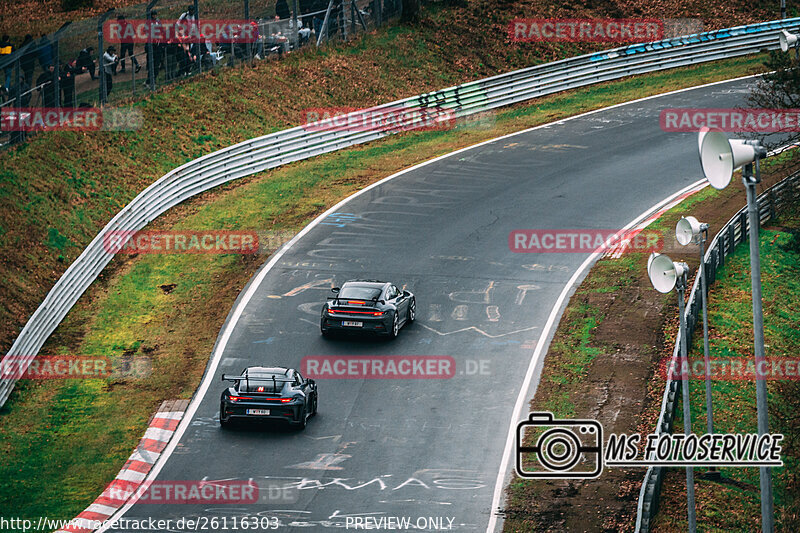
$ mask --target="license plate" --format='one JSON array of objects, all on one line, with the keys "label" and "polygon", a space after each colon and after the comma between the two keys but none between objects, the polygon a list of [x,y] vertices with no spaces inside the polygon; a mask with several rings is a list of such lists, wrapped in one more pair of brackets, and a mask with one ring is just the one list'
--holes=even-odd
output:
[{"label": "license plate", "polygon": [[343,321],[342,324],[343,326],[356,327],[361,327],[363,326],[363,322],[357,321]]},{"label": "license plate", "polygon": [[247,409],[246,413],[249,415],[270,415],[270,410],[264,409]]}]

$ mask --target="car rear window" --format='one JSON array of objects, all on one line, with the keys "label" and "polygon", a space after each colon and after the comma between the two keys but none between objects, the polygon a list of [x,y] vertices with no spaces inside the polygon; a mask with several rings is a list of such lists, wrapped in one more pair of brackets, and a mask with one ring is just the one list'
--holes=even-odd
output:
[{"label": "car rear window", "polygon": [[380,288],[349,286],[342,288],[339,294],[339,298],[370,300],[377,299],[382,292]]},{"label": "car rear window", "polygon": [[[273,374],[266,374],[260,373],[256,375],[250,373],[250,379],[240,381],[239,386],[239,392],[255,392],[276,393],[280,393],[283,389],[285,382],[283,381],[272,381]],[[277,374],[273,376],[280,380],[286,380],[286,375],[281,374]]]}]

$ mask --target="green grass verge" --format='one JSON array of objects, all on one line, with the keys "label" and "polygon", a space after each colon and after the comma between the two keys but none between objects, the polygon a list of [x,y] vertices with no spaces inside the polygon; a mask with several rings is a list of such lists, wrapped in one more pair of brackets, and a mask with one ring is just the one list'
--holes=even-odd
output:
[{"label": "green grass verge", "polygon": [[[115,361],[141,358],[151,365],[153,374],[141,379],[114,378],[100,381],[24,383],[1,411],[0,474],[5,481],[0,488],[3,509],[13,509],[16,517],[72,517],[91,501],[114,476],[144,431],[146,421],[161,400],[189,396],[197,385],[219,329],[235,297],[263,259],[232,256],[201,256],[156,255],[116,259],[101,280],[83,297],[42,352],[109,356]],[[586,111],[641,97],[760,70],[761,57],[750,57],[619,81],[537,100],[531,104],[502,111],[486,126],[406,134],[264,173],[207,193],[173,211],[155,223],[156,228],[203,228],[297,230],[324,209],[367,184],[407,166],[489,138]],[[46,198],[36,199],[36,190],[30,190],[32,206],[27,212],[42,225],[53,226],[53,246],[67,246],[58,235],[72,234],[61,226],[81,226],[85,243],[99,223],[120,207],[112,182],[96,183],[90,172],[84,170],[73,179],[82,180],[86,194],[106,198],[106,212],[71,212],[56,220]],[[222,145],[231,134],[202,133],[179,139],[173,150],[143,154],[147,131],[128,133],[124,150],[148,159],[150,169],[167,169]],[[197,85],[188,84],[177,89],[169,99],[159,94],[148,104],[172,117],[181,109],[178,100],[183,97],[200,98]],[[28,152],[26,165],[45,165],[58,154]],[[588,347],[570,371],[578,373],[594,354]],[[577,345],[582,347],[592,323],[580,324]],[[138,180],[144,184],[155,177],[150,170]],[[160,286],[175,283],[175,288],[167,294]],[[80,223],[83,218],[92,218],[92,224]],[[29,149],[20,148],[20,158]]]},{"label": "green grass verge", "polygon": [[[795,210],[781,217],[774,225],[791,228],[795,231],[761,229],[760,240],[766,357],[796,358],[800,351],[800,235],[800,219]],[[708,300],[710,357],[746,361],[753,358],[753,333],[749,245],[747,241],[739,245],[719,271]],[[800,385],[797,381],[778,380],[768,381],[769,425],[771,432],[783,434],[783,467],[772,469],[777,531],[797,531],[799,510],[797,473],[800,462],[798,409],[800,405]],[[760,528],[760,504],[759,473],[757,468],[721,468],[721,475],[729,481],[724,484],[706,481],[696,483],[697,513],[698,523],[712,525],[715,531],[752,531]],[[712,402],[715,433],[756,433],[755,383],[751,381],[712,380]],[[654,531],[673,531],[687,528],[683,470],[674,470],[666,480],[661,509],[678,507],[682,512],[659,512]],[[690,401],[693,431],[698,434],[707,432],[705,389],[704,379],[690,380]],[[690,360],[703,360],[703,331],[699,324],[689,356]],[[676,431],[683,427],[682,408],[675,420]],[[695,469],[699,474],[707,469]]]}]

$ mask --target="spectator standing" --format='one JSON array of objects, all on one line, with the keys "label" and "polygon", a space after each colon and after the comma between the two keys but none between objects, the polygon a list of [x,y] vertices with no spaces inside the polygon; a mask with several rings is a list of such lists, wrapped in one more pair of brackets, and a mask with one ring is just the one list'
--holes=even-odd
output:
[{"label": "spectator standing", "polygon": [[37,77],[36,83],[41,99],[42,107],[49,108],[57,107],[57,98],[54,89],[54,84],[57,74],[54,65],[51,63],[44,72]]},{"label": "spectator standing", "polygon": [[46,72],[51,64],[53,64],[53,46],[46,34],[41,34],[38,44],[38,60],[42,70]]},{"label": "spectator standing", "polygon": [[94,80],[98,78],[95,73],[96,67],[93,55],[93,47],[88,47],[80,51],[76,64],[77,69],[81,73],[88,69],[91,79]]},{"label": "spectator standing", "polygon": [[179,75],[188,75],[196,58],[193,53],[191,42],[197,34],[197,30],[193,31],[191,27],[196,26],[197,18],[193,5],[189,5],[186,12],[182,13],[179,17],[176,24],[176,32],[180,40],[180,49],[176,51],[178,59],[178,67]]},{"label": "spectator standing", "polygon": [[[304,45],[308,42],[311,33],[311,29],[304,26],[302,19],[298,18],[298,33],[299,43],[296,45],[299,47]],[[290,18],[288,25],[290,35],[293,35],[294,29],[294,19]]]},{"label": "spectator standing", "polygon": [[[6,59],[14,52],[14,48],[9,36],[4,34],[0,40],[0,62]],[[10,64],[4,68],[4,73],[5,75],[3,87],[9,90],[13,68],[13,64]]]},{"label": "spectator standing", "polygon": [[290,12],[287,0],[277,0],[276,7],[276,18],[283,20],[289,19],[290,15]]},{"label": "spectator standing", "polygon": [[21,47],[31,44],[32,45],[27,52],[24,53],[20,59],[20,68],[22,71],[26,82],[29,87],[33,81],[33,74],[37,57],[37,51],[33,43],[33,35],[27,34],[24,39]]},{"label": "spectator standing", "polygon": [[[28,84],[23,75],[19,77],[18,84],[18,88],[14,90],[19,90],[20,100],[20,107],[28,107],[32,98],[32,94],[30,84]],[[16,92],[12,91],[12,95],[16,96]]]},{"label": "spectator standing", "polygon": [[81,71],[76,66],[76,61],[69,63],[65,63],[62,67],[60,75],[60,87],[63,95],[62,104],[65,107],[74,107],[75,76]]},{"label": "spectator standing", "polygon": [[103,56],[103,70],[106,82],[106,95],[110,95],[113,84],[112,80],[115,67],[118,62],[118,58],[115,52],[116,50],[114,46],[109,46]]},{"label": "spectator standing", "polygon": [[[125,59],[126,55],[130,55],[132,66],[138,74],[141,68],[134,52],[134,46],[132,42],[122,42],[119,56],[120,62],[121,72],[126,72],[126,63]],[[117,16],[117,21],[120,26],[122,35],[126,34],[126,30],[129,24],[125,19],[125,15],[121,14]]]},{"label": "spectator standing", "polygon": [[[153,39],[152,49],[154,58],[148,59],[154,62],[153,74],[157,78],[160,71],[164,66],[165,54],[165,44],[162,37],[163,33],[163,26],[157,15],[157,13],[154,9],[151,13],[151,17],[154,34],[158,35],[157,39]],[[150,83],[149,76],[149,71],[148,74],[148,83]]]},{"label": "spectator standing", "polygon": [[311,10],[315,13],[313,16],[312,21],[315,37],[318,41],[323,27],[325,11],[327,8],[328,2],[325,0],[311,0]]}]

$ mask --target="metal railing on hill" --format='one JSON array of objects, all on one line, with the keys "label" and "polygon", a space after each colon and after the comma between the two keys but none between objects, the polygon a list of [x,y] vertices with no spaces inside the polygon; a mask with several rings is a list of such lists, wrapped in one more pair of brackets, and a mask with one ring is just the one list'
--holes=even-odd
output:
[{"label": "metal railing on hill", "polygon": [[[704,260],[708,281],[707,287],[714,283],[718,269],[724,265],[726,257],[732,253],[737,245],[748,240],[749,227],[747,209],[746,205],[736,213],[719,231],[709,244]],[[783,207],[797,201],[800,196],[800,170],[762,193],[758,198],[759,221],[760,225],[774,218]],[[652,521],[658,511],[658,504],[665,471],[665,467],[649,467],[641,488],[637,510],[636,531],[642,533],[649,532]],[[696,275],[689,297],[685,312],[687,328],[685,332],[679,328],[670,364],[676,364],[679,358],[680,342],[683,335],[687,335],[687,350],[691,348],[693,335],[701,310],[699,279]],[[668,376],[662,400],[662,405],[656,428],[655,433],[671,433],[676,410],[680,408],[680,380],[675,380]]]},{"label": "metal railing on hill", "polygon": [[[193,160],[169,172],[144,190],[119,212],[92,241],[55,284],[19,334],[7,355],[23,359],[32,359],[79,298],[115,255],[104,246],[103,236],[112,232],[135,232],[172,207],[200,193],[232,180],[290,163],[378,139],[408,129],[408,125],[421,125],[464,118],[479,113],[554,93],[633,75],[740,56],[778,47],[778,32],[784,28],[794,32],[800,31],[800,17],[727,29],[649,43],[627,46],[532,67],[445,89],[408,98],[350,114],[353,123],[364,123],[354,119],[367,112],[374,126],[368,128],[341,127],[335,123],[299,126],[246,141]],[[4,404],[14,387],[15,379],[3,377],[0,381],[0,406]],[[375,121],[377,115],[397,116],[399,110],[403,110],[406,119],[401,126],[391,120]]]}]

